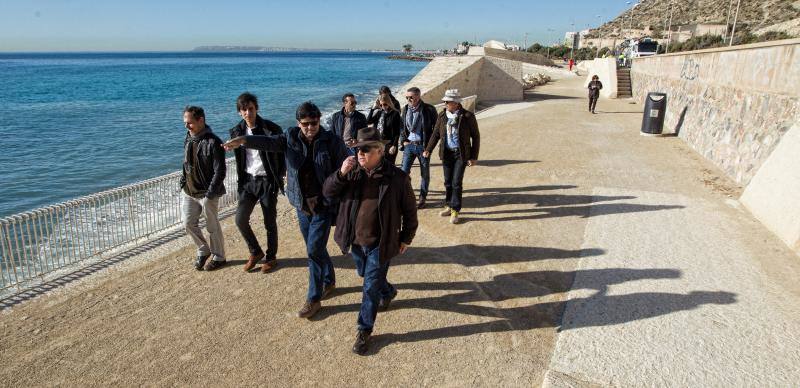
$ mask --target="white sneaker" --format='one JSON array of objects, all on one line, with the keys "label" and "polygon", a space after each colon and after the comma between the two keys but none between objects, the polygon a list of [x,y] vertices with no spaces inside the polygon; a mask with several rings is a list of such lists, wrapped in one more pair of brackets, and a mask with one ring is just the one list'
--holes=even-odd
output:
[{"label": "white sneaker", "polygon": [[451,209],[449,206],[445,206],[443,210],[439,213],[439,215],[445,217],[451,215]]},{"label": "white sneaker", "polygon": [[457,211],[453,210],[452,209],[450,216],[450,223],[453,224],[458,224],[459,222],[459,214]]}]

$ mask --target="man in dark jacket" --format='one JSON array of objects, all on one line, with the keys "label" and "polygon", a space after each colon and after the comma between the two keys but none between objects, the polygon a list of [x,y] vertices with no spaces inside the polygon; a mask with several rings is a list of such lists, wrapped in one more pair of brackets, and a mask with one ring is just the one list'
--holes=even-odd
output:
[{"label": "man in dark jacket", "polygon": [[[364,114],[356,110],[357,102],[355,96],[351,93],[345,93],[342,98],[343,107],[340,111],[333,114],[331,122],[331,131],[344,141],[347,146],[351,141],[355,139],[357,130],[367,126],[367,121]],[[355,155],[354,149],[348,147],[349,155]]]},{"label": "man in dark jacket", "polygon": [[330,295],[335,287],[335,273],[327,248],[330,229],[338,208],[338,201],[323,195],[322,188],[325,179],[337,170],[347,156],[347,150],[341,139],[320,126],[321,113],[317,106],[310,102],[306,102],[297,107],[296,116],[299,127],[292,127],[284,134],[268,136],[245,136],[232,139],[223,145],[227,151],[241,146],[252,149],[284,153],[287,166],[287,183],[286,194],[290,203],[295,207],[300,228],[306,244],[310,276],[306,301],[297,315],[302,318],[311,318],[321,307],[321,300]]},{"label": "man in dark jacket", "polygon": [[476,118],[473,113],[463,108],[461,104],[461,97],[457,89],[451,89],[446,91],[442,100],[447,104],[445,110],[439,115],[430,141],[423,156],[428,157],[441,138],[442,144],[439,148],[439,156],[442,161],[444,175],[445,195],[445,208],[439,215],[444,216],[450,216],[450,223],[455,224],[459,223],[459,214],[462,203],[463,181],[466,166],[474,166],[477,162],[480,145],[480,135]]},{"label": "man in dark jacket", "polygon": [[[226,193],[224,182],[226,171],[225,155],[221,147],[222,142],[206,124],[204,110],[195,106],[187,106],[183,112],[184,127],[188,130],[184,142],[184,156],[182,174],[180,185],[183,191],[182,200],[182,213],[183,223],[188,235],[193,239],[197,247],[197,257],[194,264],[196,269],[210,271],[222,267],[225,263],[224,240],[218,218],[219,198]],[[206,228],[210,236],[207,242],[199,226],[199,220],[201,213],[206,219]],[[213,255],[212,261],[206,260]]]},{"label": "man in dark jacket", "polygon": [[353,351],[362,355],[366,353],[378,310],[386,310],[397,294],[396,290],[387,280],[390,261],[396,255],[405,253],[414,238],[418,224],[414,194],[408,175],[384,158],[385,142],[374,128],[364,128],[357,133],[358,162],[353,156],[348,157],[337,171],[328,177],[323,188],[323,195],[339,198],[341,202],[334,238],[344,254],[351,250],[359,276],[364,278],[361,307],[358,318],[358,330]]},{"label": "man in dark jacket", "polygon": [[437,119],[437,113],[435,107],[422,101],[420,97],[421,91],[416,86],[408,89],[405,96],[408,103],[401,111],[401,118],[404,125],[400,135],[400,148],[403,152],[402,169],[405,173],[409,174],[415,158],[419,160],[421,177],[419,200],[417,206],[420,210],[425,206],[430,177],[429,166],[430,158],[422,156],[431,137],[433,128]]},{"label": "man in dark jacket", "polygon": [[[241,148],[234,150],[236,162],[238,182],[238,203],[235,220],[238,228],[247,245],[250,254],[244,268],[246,272],[252,270],[261,258],[265,259],[260,271],[265,274],[277,265],[276,257],[278,246],[277,208],[277,193],[283,190],[283,178],[286,170],[284,154],[276,152],[268,152]],[[237,125],[230,129],[230,138],[251,135],[278,135],[283,133],[281,127],[271,121],[263,119],[258,113],[259,106],[256,95],[246,92],[237,97],[237,109],[242,119]],[[250,217],[257,202],[261,206],[267,241],[265,255],[250,225]]]}]

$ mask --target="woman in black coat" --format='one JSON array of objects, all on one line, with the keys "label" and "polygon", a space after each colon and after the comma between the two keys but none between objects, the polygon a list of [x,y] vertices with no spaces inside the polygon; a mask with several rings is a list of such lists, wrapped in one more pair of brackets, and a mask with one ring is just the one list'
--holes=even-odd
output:
[{"label": "woman in black coat", "polygon": [[376,109],[372,115],[368,119],[367,123],[374,126],[381,135],[382,139],[388,141],[385,150],[385,158],[394,166],[397,155],[397,146],[400,133],[403,129],[403,125],[400,113],[395,107],[389,95],[381,95],[378,100],[380,110]]}]

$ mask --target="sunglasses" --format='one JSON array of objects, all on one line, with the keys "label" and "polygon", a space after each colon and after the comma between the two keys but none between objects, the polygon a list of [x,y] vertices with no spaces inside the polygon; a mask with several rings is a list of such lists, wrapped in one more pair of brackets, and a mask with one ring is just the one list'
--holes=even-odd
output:
[{"label": "sunglasses", "polygon": [[379,146],[372,145],[369,145],[365,146],[355,147],[355,151],[359,153],[363,153],[365,154],[369,153],[373,150],[377,149]]},{"label": "sunglasses", "polygon": [[314,121],[307,121],[305,122],[301,121],[299,122],[300,126],[305,127],[309,127],[318,125],[320,121],[318,120]]},{"label": "sunglasses", "polygon": [[414,100],[418,97],[414,96],[406,96],[406,99],[410,101],[410,100]]}]

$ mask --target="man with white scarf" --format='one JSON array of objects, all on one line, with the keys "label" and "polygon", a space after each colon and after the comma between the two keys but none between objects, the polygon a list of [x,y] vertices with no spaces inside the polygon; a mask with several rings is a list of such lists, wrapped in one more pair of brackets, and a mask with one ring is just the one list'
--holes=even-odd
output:
[{"label": "man with white scarf", "polygon": [[476,165],[478,157],[480,144],[480,135],[475,114],[465,109],[461,104],[461,97],[457,89],[448,89],[442,99],[446,105],[445,110],[439,114],[430,140],[423,155],[427,158],[442,138],[442,145],[439,149],[439,156],[442,162],[444,176],[445,194],[445,207],[440,216],[450,216],[450,223],[455,224],[459,223],[459,213],[462,207],[463,180],[466,167]]}]

